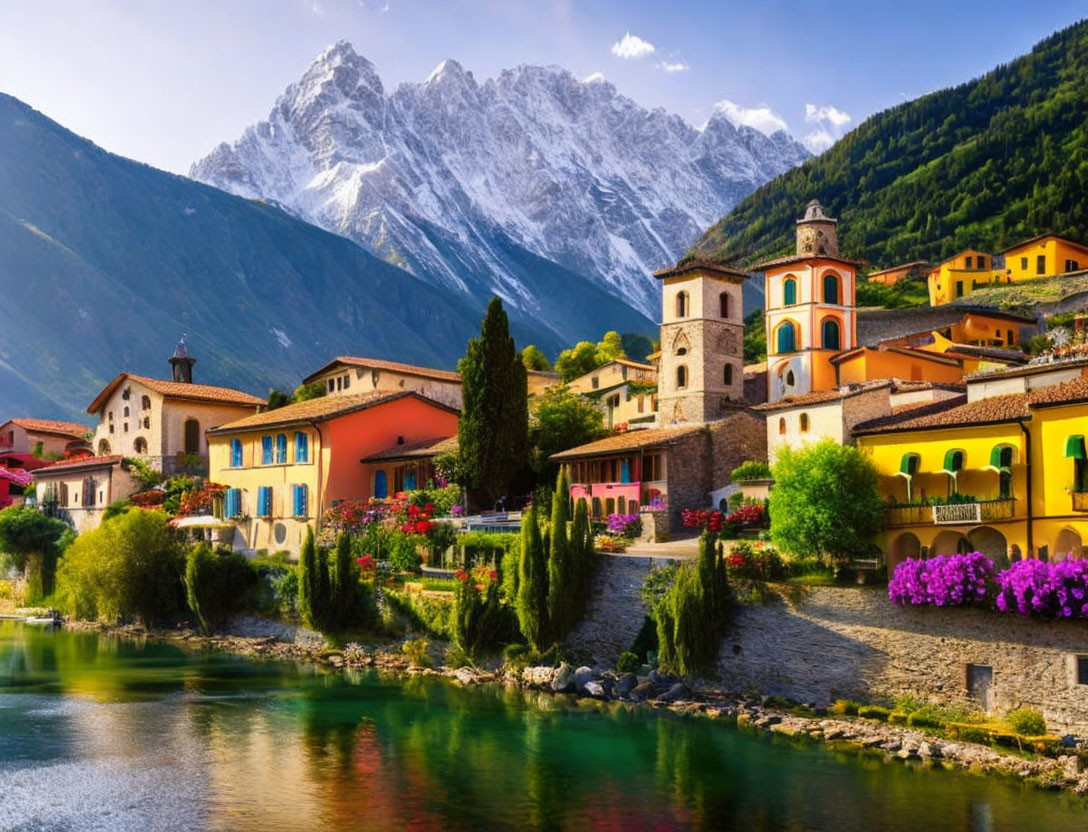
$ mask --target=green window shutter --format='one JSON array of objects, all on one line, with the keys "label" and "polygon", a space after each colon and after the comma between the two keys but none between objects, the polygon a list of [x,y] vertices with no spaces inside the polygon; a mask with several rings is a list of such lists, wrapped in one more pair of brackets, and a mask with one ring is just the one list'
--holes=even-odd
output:
[{"label": "green window shutter", "polygon": [[1084,435],[1069,435],[1066,440],[1065,452],[1064,457],[1083,460],[1086,459]]},{"label": "green window shutter", "polygon": [[917,471],[919,460],[918,454],[908,453],[902,457],[900,469],[900,473],[909,477],[913,476]]},{"label": "green window shutter", "polygon": [[957,472],[963,468],[964,460],[963,453],[957,449],[953,449],[946,452],[944,460],[944,470],[948,472]]}]

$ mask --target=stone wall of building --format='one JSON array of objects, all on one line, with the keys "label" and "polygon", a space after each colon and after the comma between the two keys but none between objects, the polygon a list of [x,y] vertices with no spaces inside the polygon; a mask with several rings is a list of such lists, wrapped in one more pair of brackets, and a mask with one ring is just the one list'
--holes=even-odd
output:
[{"label": "stone wall of building", "polygon": [[823,706],[839,697],[871,702],[903,695],[950,705],[979,705],[979,699],[968,690],[968,664],[992,667],[989,710],[998,716],[1019,705],[1041,710],[1053,729],[1088,732],[1088,685],[1077,684],[1076,657],[1088,654],[1088,626],[1084,622],[1036,620],[1021,616],[965,609],[903,608],[891,604],[882,589],[820,587],[806,589],[795,597],[764,605],[741,605],[722,644],[719,663],[720,681],[724,689],[739,693],[754,690]]}]

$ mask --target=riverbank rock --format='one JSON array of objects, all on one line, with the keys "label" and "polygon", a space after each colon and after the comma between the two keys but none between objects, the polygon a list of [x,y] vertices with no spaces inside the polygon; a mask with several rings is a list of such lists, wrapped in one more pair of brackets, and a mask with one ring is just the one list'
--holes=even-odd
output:
[{"label": "riverbank rock", "polygon": [[615,695],[622,697],[627,695],[638,685],[638,678],[632,673],[624,673],[617,678],[613,688]]},{"label": "riverbank rock", "polygon": [[574,687],[576,672],[568,663],[562,662],[556,670],[551,682],[551,687],[554,692],[567,692]]},{"label": "riverbank rock", "polygon": [[594,679],[594,672],[589,666],[579,666],[575,672],[573,682],[576,691],[580,693],[585,692],[586,684]]},{"label": "riverbank rock", "polygon": [[672,685],[667,690],[656,697],[658,701],[668,703],[680,701],[690,697],[690,692],[687,687],[681,682],[677,682]]},{"label": "riverbank rock", "polygon": [[550,688],[556,672],[555,668],[547,666],[536,666],[532,667],[526,667],[522,672],[522,680],[526,685],[536,688]]},{"label": "riverbank rock", "polygon": [[602,682],[592,680],[585,683],[584,688],[584,692],[588,695],[597,698],[606,698],[606,692]]}]

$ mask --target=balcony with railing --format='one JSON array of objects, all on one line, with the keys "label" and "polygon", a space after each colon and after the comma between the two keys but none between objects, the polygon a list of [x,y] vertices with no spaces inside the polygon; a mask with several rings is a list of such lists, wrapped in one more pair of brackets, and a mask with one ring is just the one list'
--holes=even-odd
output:
[{"label": "balcony with railing", "polygon": [[929,524],[933,522],[933,507],[929,505],[917,504],[896,504],[887,506],[885,513],[885,525],[890,526],[897,526]]},{"label": "balcony with railing", "polygon": [[1088,491],[1074,491],[1071,493],[1072,501],[1072,511],[1088,512]]},{"label": "balcony with railing", "polygon": [[1012,519],[1014,515],[1014,509],[1015,501],[1011,498],[998,498],[998,499],[953,503],[933,506],[933,523],[938,524],[973,524],[993,522]]}]

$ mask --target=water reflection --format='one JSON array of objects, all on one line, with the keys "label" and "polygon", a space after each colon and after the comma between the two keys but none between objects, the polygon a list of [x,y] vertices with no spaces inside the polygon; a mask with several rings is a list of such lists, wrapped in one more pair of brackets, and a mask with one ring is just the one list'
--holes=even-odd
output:
[{"label": "water reflection", "polygon": [[537,828],[806,830],[945,829],[976,832],[1080,826],[1085,807],[1078,801],[986,780],[790,746],[704,721],[655,716],[620,705],[572,705],[539,694],[500,687],[477,690],[422,677],[399,681],[372,673],[342,676],[303,666],[252,662],[214,653],[189,653],[167,644],[141,643],[87,633],[49,632],[0,623],[0,828],[277,830],[282,829],[425,829]]}]

